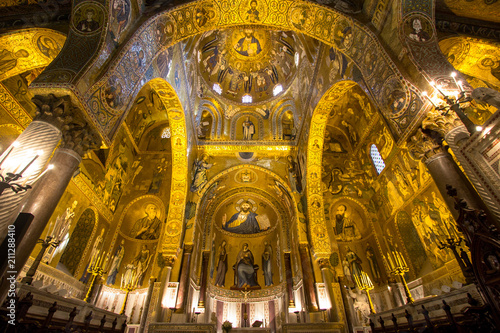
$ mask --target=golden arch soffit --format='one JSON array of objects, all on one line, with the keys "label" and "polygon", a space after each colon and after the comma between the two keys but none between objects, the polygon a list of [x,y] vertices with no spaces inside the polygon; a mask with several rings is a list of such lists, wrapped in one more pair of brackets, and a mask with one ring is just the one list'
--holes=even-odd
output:
[{"label": "golden arch soffit", "polygon": [[177,254],[177,250],[180,244],[184,218],[187,190],[187,172],[188,168],[187,155],[187,144],[186,127],[184,113],[178,97],[173,88],[165,81],[161,79],[155,79],[150,82],[151,89],[157,92],[167,111],[171,132],[172,158],[172,169],[171,190],[169,206],[166,225],[162,238],[161,247],[161,252],[166,253]]}]

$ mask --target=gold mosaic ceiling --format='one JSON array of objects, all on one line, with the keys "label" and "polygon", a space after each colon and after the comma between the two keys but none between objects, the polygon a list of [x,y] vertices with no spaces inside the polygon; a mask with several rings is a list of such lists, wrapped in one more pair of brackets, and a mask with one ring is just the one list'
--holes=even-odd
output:
[{"label": "gold mosaic ceiling", "polygon": [[208,89],[212,90],[216,95],[233,104],[240,104],[254,105],[261,104],[282,95],[294,80],[297,71],[298,53],[296,56],[296,36],[293,32],[276,31],[246,27],[237,27],[237,28],[215,31],[211,31],[201,38],[198,50],[199,72]]}]

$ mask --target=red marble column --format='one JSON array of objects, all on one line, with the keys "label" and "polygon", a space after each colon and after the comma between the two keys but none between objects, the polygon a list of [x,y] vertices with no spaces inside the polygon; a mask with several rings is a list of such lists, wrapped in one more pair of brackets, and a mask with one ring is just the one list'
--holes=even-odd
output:
[{"label": "red marble column", "polygon": [[304,291],[306,300],[307,307],[309,312],[313,312],[318,311],[319,307],[318,306],[315,287],[314,286],[314,277],[312,264],[310,256],[309,248],[309,244],[300,244],[299,249],[303,278]]},{"label": "red marble column", "polygon": [[188,287],[190,267],[190,261],[193,249],[193,244],[184,244],[183,257],[181,269],[181,274],[179,280],[179,288],[177,296],[176,305],[176,313],[185,313],[185,306],[186,300],[188,293]]},{"label": "red marble column", "polygon": [[290,253],[284,253],[284,260],[286,279],[287,286],[288,302],[288,306],[291,307],[295,307],[294,299],[293,294],[293,288],[292,271]]},{"label": "red marble column", "polygon": [[210,252],[206,251],[204,251],[202,257],[201,279],[200,293],[198,305],[199,308],[203,308],[205,307],[206,295],[206,291],[208,276],[208,266],[210,254]]}]

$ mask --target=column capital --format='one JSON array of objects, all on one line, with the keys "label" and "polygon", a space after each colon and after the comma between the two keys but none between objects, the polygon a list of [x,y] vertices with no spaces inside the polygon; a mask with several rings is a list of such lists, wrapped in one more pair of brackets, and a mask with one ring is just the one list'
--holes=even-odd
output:
[{"label": "column capital", "polygon": [[165,264],[166,267],[173,267],[177,258],[175,257],[177,256],[169,255],[164,255],[163,257]]},{"label": "column capital", "polygon": [[47,95],[35,95],[32,100],[36,107],[34,121],[43,121],[52,125],[61,130],[62,130],[64,126],[71,122],[73,115],[76,111],[72,104],[69,96],[58,97],[53,94],[49,94]]},{"label": "column capital", "polygon": [[193,252],[194,246],[195,245],[191,244],[185,243],[184,246],[184,253],[191,254]]},{"label": "column capital", "polygon": [[299,243],[299,251],[304,253],[308,253],[306,252],[308,251],[310,247],[308,243]]},{"label": "column capital", "polygon": [[331,261],[327,258],[318,258],[317,261],[320,269],[327,269],[331,267],[330,262]]},{"label": "column capital", "polygon": [[85,121],[84,114],[79,108],[73,105],[69,95],[59,97],[53,94],[46,95],[37,95],[31,99],[36,106],[36,114],[34,120],[48,123],[62,131],[62,140],[61,147],[73,150],[82,157],[89,149],[95,149],[99,147],[101,140],[97,132]]}]

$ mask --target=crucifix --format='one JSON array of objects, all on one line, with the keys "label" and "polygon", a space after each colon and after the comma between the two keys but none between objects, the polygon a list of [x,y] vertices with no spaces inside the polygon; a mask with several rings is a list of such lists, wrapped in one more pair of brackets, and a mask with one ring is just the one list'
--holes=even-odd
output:
[{"label": "crucifix", "polygon": [[248,300],[248,296],[252,291],[253,290],[248,290],[246,287],[244,290],[240,290],[244,296],[244,300],[243,304],[244,308],[244,327],[248,327],[248,322],[247,324],[248,317],[247,308]]}]

